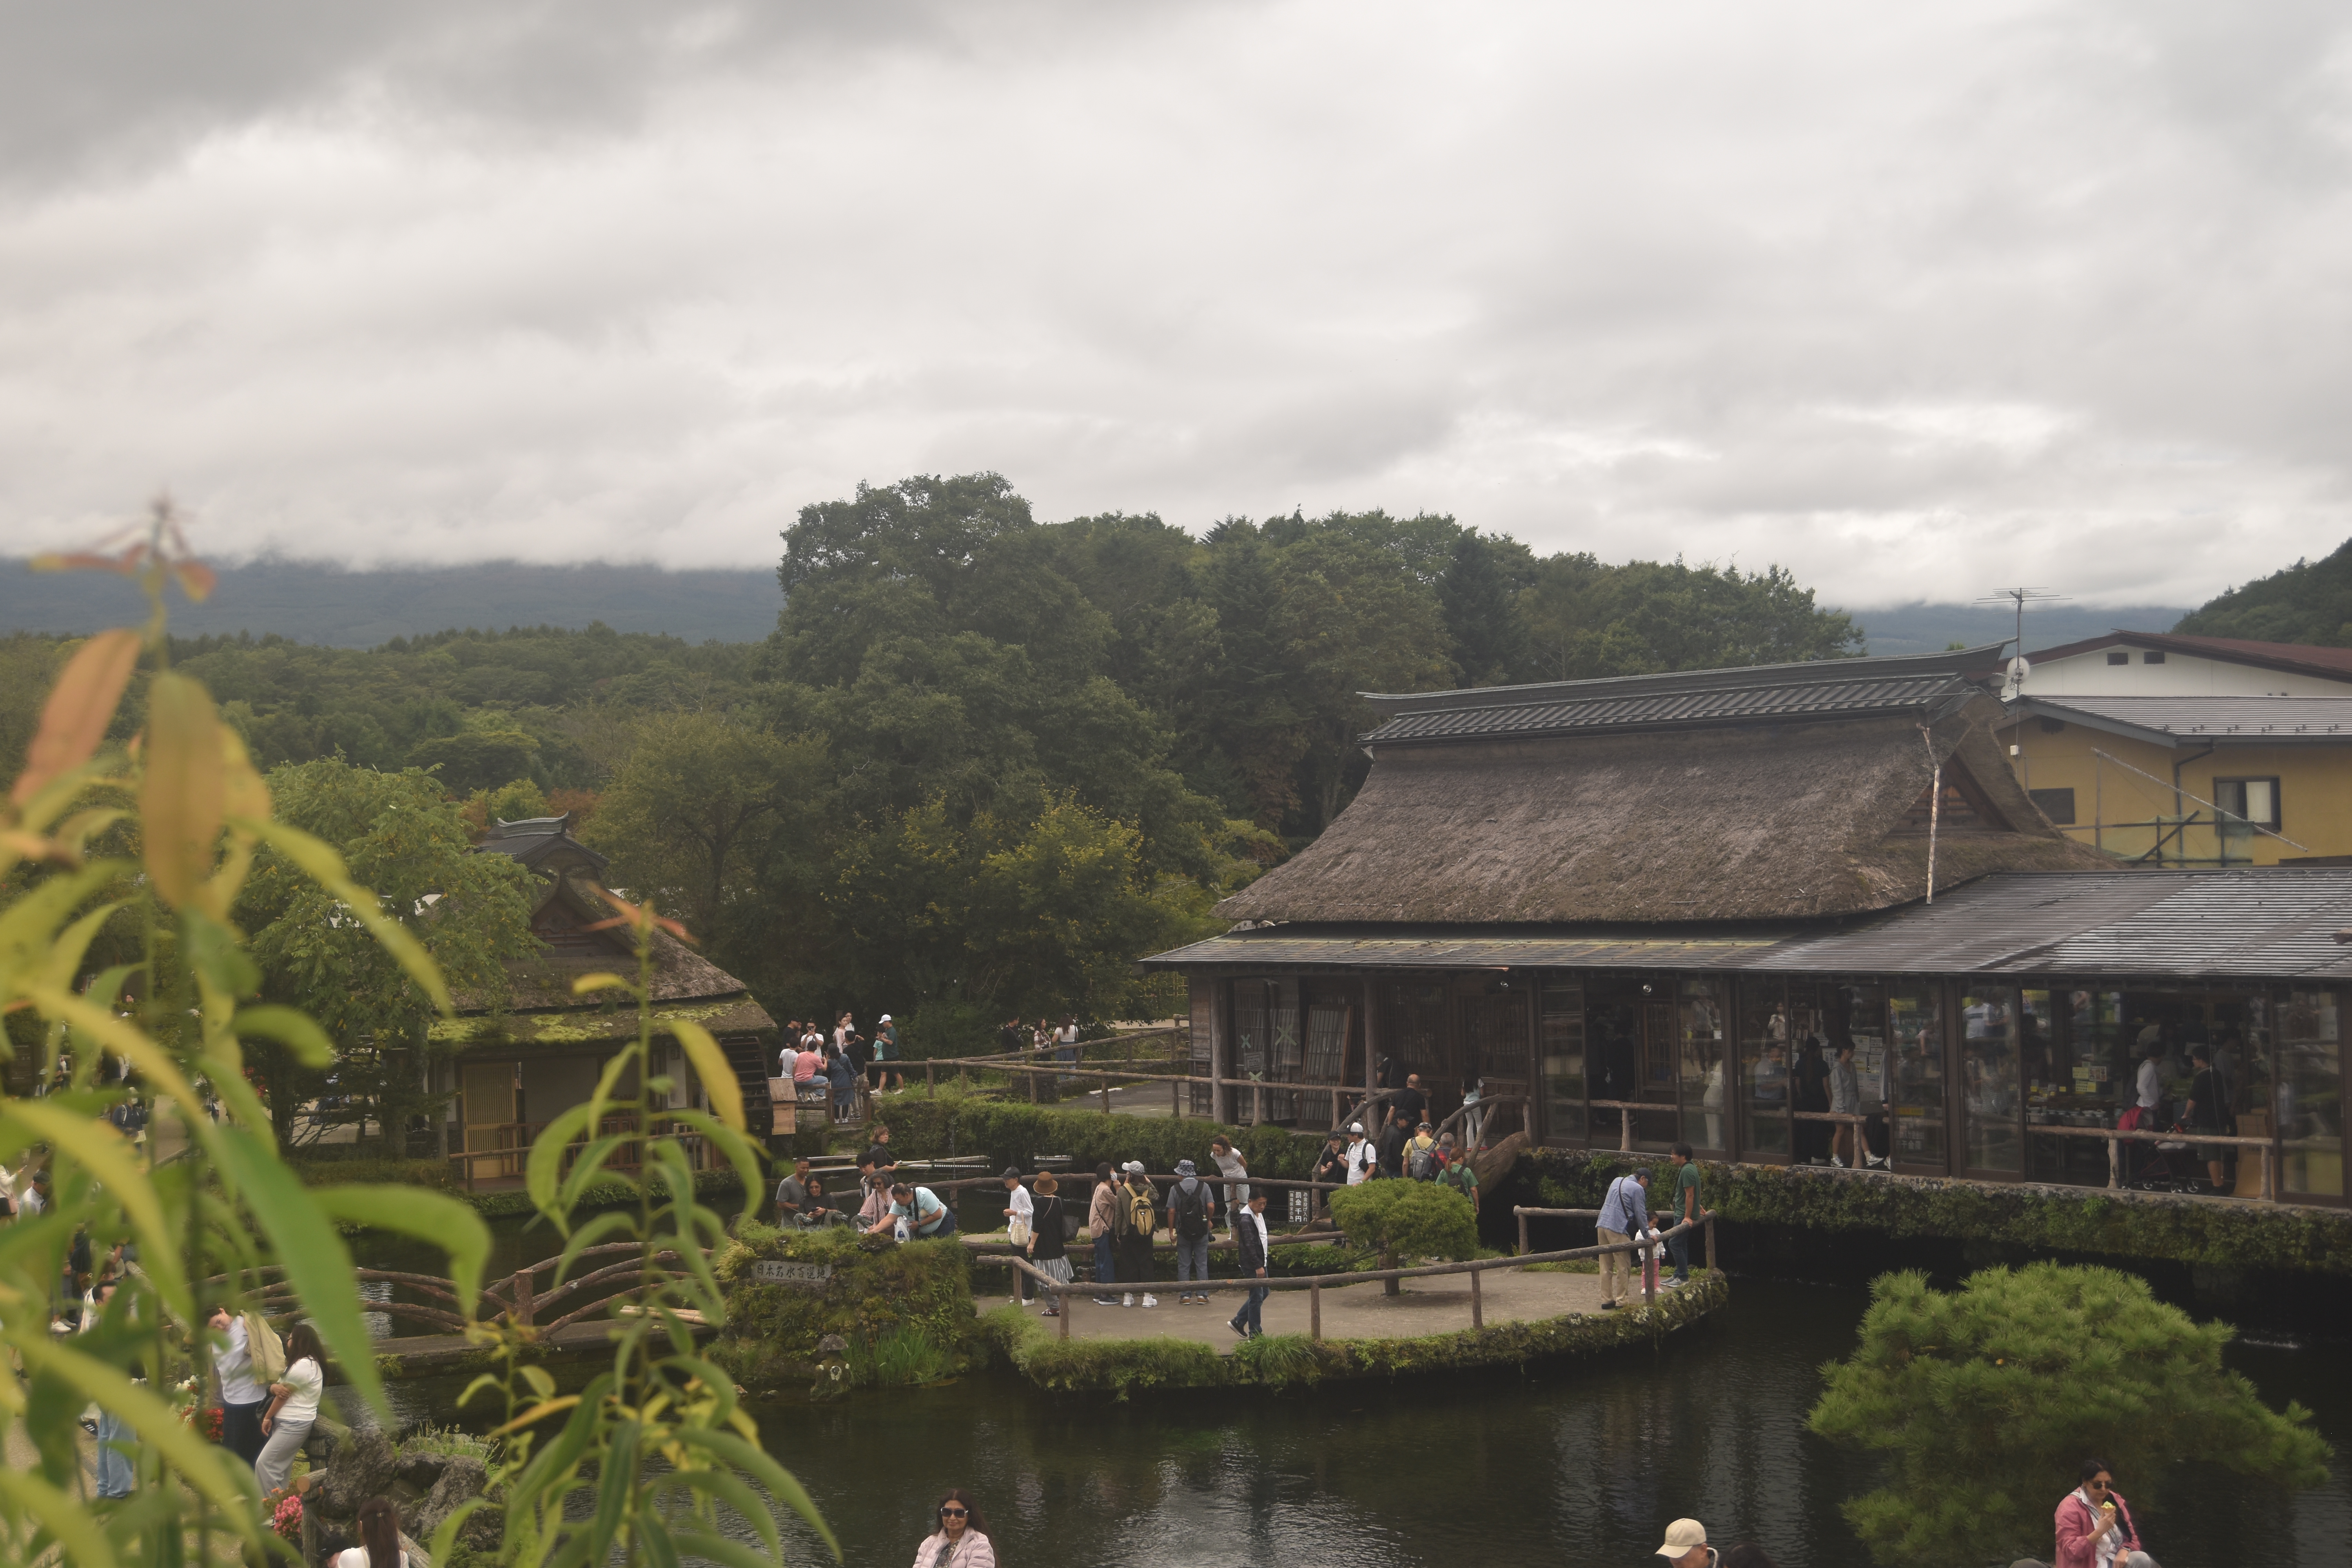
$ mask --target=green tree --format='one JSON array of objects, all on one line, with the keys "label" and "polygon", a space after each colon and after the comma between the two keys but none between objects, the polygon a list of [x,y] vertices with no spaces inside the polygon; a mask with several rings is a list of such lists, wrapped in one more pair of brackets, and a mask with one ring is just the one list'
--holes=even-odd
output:
[{"label": "green tree", "polygon": [[[529,926],[533,901],[530,873],[506,856],[472,854],[467,824],[434,778],[415,770],[389,773],[324,760],[277,768],[268,777],[280,820],[333,847],[375,895],[384,916],[412,935],[457,989],[488,998],[503,994],[507,962],[539,951]],[[434,1001],[374,936],[350,917],[341,900],[272,847],[258,855],[234,911],[260,968],[262,994],[316,1017],[338,1047],[340,1086],[354,1101],[341,1115],[376,1121],[394,1142],[430,1100],[420,1085],[423,1045]],[[317,1090],[320,1080],[288,1047],[265,1042],[254,1054],[269,1088],[272,1120],[280,1144],[292,1142],[298,1108]]]},{"label": "green tree", "polygon": [[1854,656],[1864,651],[1863,633],[1845,614],[1818,609],[1812,590],[1800,586],[1786,570],[1774,565],[1757,574],[1737,568],[1639,562],[1612,566],[1581,553],[1556,555],[1537,563],[1519,599],[1529,641],[1526,679],[1575,679],[1696,668],[1728,668]]},{"label": "green tree", "polygon": [[2221,1351],[2234,1331],[2223,1323],[2200,1324],[2154,1297],[2145,1280],[2115,1270],[2040,1263],[2020,1269],[1986,1269],[1949,1294],[1932,1289],[1920,1273],[1888,1274],[1875,1282],[1854,1355],[1824,1368],[1828,1386],[1810,1416],[1811,1430],[1832,1441],[1887,1454],[1889,1485],[1847,1502],[1845,1515],[1880,1563],[1962,1568],[2047,1550],[2052,1509],[2090,1456],[2103,1457],[2131,1479],[2136,1513],[2159,1510],[2163,1482],[2179,1461],[2194,1458],[2267,1486],[2293,1489],[2320,1484],[2330,1450],[2298,1404],[2273,1412],[2244,1378],[2223,1368]]},{"label": "green tree", "polygon": [[760,880],[782,841],[793,836],[828,779],[823,743],[808,739],[786,741],[748,724],[703,713],[674,713],[649,718],[637,729],[635,746],[598,801],[596,814],[583,831],[583,839],[612,858],[612,882],[677,910],[691,928],[723,945],[731,917],[743,901],[757,897]]},{"label": "green tree", "polygon": [[[1330,1194],[1331,1217],[1353,1244],[1380,1249],[1382,1268],[1401,1268],[1400,1258],[1432,1258],[1455,1261],[1476,1256],[1477,1241],[1475,1208],[1464,1193],[1433,1183],[1400,1179],[1380,1179]],[[1386,1281],[1386,1294],[1400,1294],[1398,1280]]]},{"label": "green tree", "polygon": [[2319,561],[2300,560],[2280,571],[2229,589],[2183,618],[2171,629],[2179,634],[2296,644],[2352,647],[2352,540]]}]

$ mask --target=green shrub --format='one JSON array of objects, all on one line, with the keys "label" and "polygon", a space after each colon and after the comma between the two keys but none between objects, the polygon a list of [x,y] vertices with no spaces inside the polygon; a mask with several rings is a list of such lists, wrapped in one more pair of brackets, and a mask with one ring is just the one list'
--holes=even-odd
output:
[{"label": "green shrub", "polygon": [[951,1373],[957,1357],[952,1350],[937,1342],[919,1323],[899,1323],[870,1342],[852,1342],[848,1355],[852,1376],[858,1384],[867,1386],[910,1386],[936,1382]]},{"label": "green shrub", "polygon": [[1235,1345],[1230,1355],[1248,1381],[1265,1386],[1276,1387],[1318,1381],[1324,1367],[1315,1342],[1305,1334],[1265,1335]]},{"label": "green shrub", "polygon": [[1140,1159],[1152,1173],[1171,1172],[1179,1160],[1190,1159],[1210,1173],[1208,1142],[1222,1132],[1243,1152],[1251,1171],[1260,1175],[1297,1179],[1308,1177],[1319,1143],[1271,1125],[1240,1129],[1204,1121],[1118,1116],[992,1099],[943,1085],[935,1095],[925,1092],[918,1087],[879,1099],[876,1114],[893,1128],[892,1148],[902,1159],[982,1154],[993,1169],[1016,1162],[1027,1169],[1037,1154],[1070,1155],[1076,1168],[1091,1172],[1098,1163]]},{"label": "green shrub", "polygon": [[425,1426],[400,1437],[395,1452],[400,1455],[426,1454],[482,1458],[487,1463],[495,1459],[499,1446],[494,1439],[458,1428]]},{"label": "green shrub", "polygon": [[[714,1272],[729,1291],[729,1314],[720,1344],[733,1346],[731,1366],[758,1368],[761,1386],[778,1386],[814,1365],[819,1342],[828,1334],[840,1334],[853,1349],[877,1347],[901,1327],[916,1327],[950,1363],[961,1352],[972,1319],[969,1253],[955,1237],[901,1244],[840,1226],[814,1232],[782,1232],[765,1225],[740,1226],[737,1240],[714,1260]],[[834,1271],[821,1289],[758,1282],[751,1266],[763,1258],[828,1264]]]},{"label": "green shrub", "polygon": [[1845,1503],[1844,1514],[1879,1563],[1915,1568],[1966,1568],[2018,1556],[2048,1542],[2052,1506],[2075,1481],[2085,1456],[2106,1458],[2143,1510],[2159,1503],[2162,1485],[2177,1462],[2193,1458],[2284,1489],[2321,1484],[2329,1450],[2299,1405],[2272,1412],[2245,1379],[2222,1368],[2222,1349],[2234,1331],[2222,1323],[2200,1324],[2154,1297],[2145,1280],[2113,1270],[2042,1263],[2014,1271],[1996,1268],[1970,1277],[1957,1293],[1936,1292],[1920,1273],[1890,1274],[1876,1280],[1853,1357],[1827,1368],[1827,1388],[1809,1418],[1812,1431],[1835,1442],[1889,1453],[1889,1485]]},{"label": "green shrub", "polygon": [[[1472,1258],[1478,1251],[1475,1209],[1467,1197],[1457,1190],[1425,1182],[1386,1179],[1368,1182],[1331,1195],[1331,1215],[1352,1243],[1380,1250],[1382,1268],[1398,1268],[1400,1258],[1433,1257],[1452,1260]],[[1391,1279],[1385,1288],[1390,1295],[1398,1294],[1399,1283]]]}]

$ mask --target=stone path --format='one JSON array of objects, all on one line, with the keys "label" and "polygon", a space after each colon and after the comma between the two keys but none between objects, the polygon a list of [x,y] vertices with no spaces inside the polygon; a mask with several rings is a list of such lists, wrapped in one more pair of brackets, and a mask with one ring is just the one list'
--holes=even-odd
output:
[{"label": "stone path", "polygon": [[[1327,1282],[1321,1292],[1324,1338],[1403,1338],[1462,1331],[1471,1327],[1471,1294],[1466,1275],[1403,1280],[1402,1295],[1388,1297],[1380,1282],[1339,1286]],[[1160,1305],[1151,1309],[1096,1306],[1090,1295],[1072,1298],[1071,1338],[1174,1338],[1203,1342],[1228,1352],[1238,1341],[1226,1323],[1243,1301],[1238,1291],[1214,1290],[1211,1305],[1177,1305],[1175,1285],[1161,1279],[1151,1288]],[[1601,1282],[1598,1275],[1496,1269],[1481,1272],[1484,1322],[1531,1321],[1601,1310]],[[1311,1294],[1303,1288],[1276,1289],[1265,1301],[1261,1318],[1267,1334],[1308,1332]],[[980,1298],[981,1310],[993,1310],[1007,1300],[1001,1295]],[[1058,1320],[1043,1320],[1049,1328],[1059,1330]],[[1034,1316],[1041,1307],[1034,1302],[1028,1310]]]}]

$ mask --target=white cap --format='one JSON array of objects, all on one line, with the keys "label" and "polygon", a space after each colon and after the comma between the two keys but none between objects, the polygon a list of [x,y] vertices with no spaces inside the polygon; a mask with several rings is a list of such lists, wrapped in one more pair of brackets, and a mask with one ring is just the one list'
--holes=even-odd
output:
[{"label": "white cap", "polygon": [[1361,1134],[1365,1130],[1361,1122],[1351,1123],[1349,1131],[1353,1133]]},{"label": "white cap", "polygon": [[887,1024],[892,1022],[892,1016],[885,1014],[880,1016],[878,1022],[882,1024]]},{"label": "white cap", "polygon": [[1670,1524],[1665,1533],[1664,1543],[1653,1554],[1676,1558],[1685,1555],[1695,1548],[1707,1545],[1704,1525],[1693,1519],[1678,1519]]}]

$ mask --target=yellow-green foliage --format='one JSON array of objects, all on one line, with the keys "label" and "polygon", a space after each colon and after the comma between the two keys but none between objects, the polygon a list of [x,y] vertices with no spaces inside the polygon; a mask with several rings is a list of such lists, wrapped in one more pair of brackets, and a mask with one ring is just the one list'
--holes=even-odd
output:
[{"label": "yellow-green foliage", "polygon": [[1377,1180],[1330,1194],[1331,1215],[1350,1241],[1361,1247],[1377,1247],[1388,1258],[1467,1259],[1477,1252],[1475,1212],[1468,1198],[1458,1191],[1432,1183],[1406,1180]]},{"label": "yellow-green foliage", "polygon": [[1833,1441],[1888,1453],[1888,1485],[1846,1503],[1845,1514],[1879,1563],[1915,1568],[1964,1568],[2014,1557],[2049,1542],[2051,1510],[2089,1455],[2106,1458],[2145,1511],[2179,1461],[2192,1458],[2282,1489],[2324,1482],[2328,1447],[2311,1428],[2309,1413],[2292,1402],[2283,1415],[2265,1407],[2247,1380],[2222,1368],[2221,1352],[2233,1331],[2222,1323],[2201,1324],[2153,1297],[2145,1280],[2113,1270],[2044,1263],[1977,1273],[1957,1293],[1936,1292],[1917,1272],[1881,1277],[1853,1357],[1828,1368],[1827,1389],[1809,1418],[1812,1431]]},{"label": "yellow-green foliage", "polygon": [[[959,1238],[948,1237],[899,1244],[886,1237],[865,1237],[844,1226],[815,1232],[789,1232],[747,1224],[715,1264],[718,1278],[729,1289],[729,1314],[723,1346],[740,1366],[761,1370],[769,1383],[804,1374],[816,1359],[818,1342],[828,1334],[841,1334],[855,1346],[873,1347],[900,1327],[917,1327],[932,1344],[951,1354],[961,1352],[971,1322],[971,1299],[969,1255]],[[822,1289],[755,1282],[751,1264],[765,1258],[832,1265],[832,1279]]]}]

